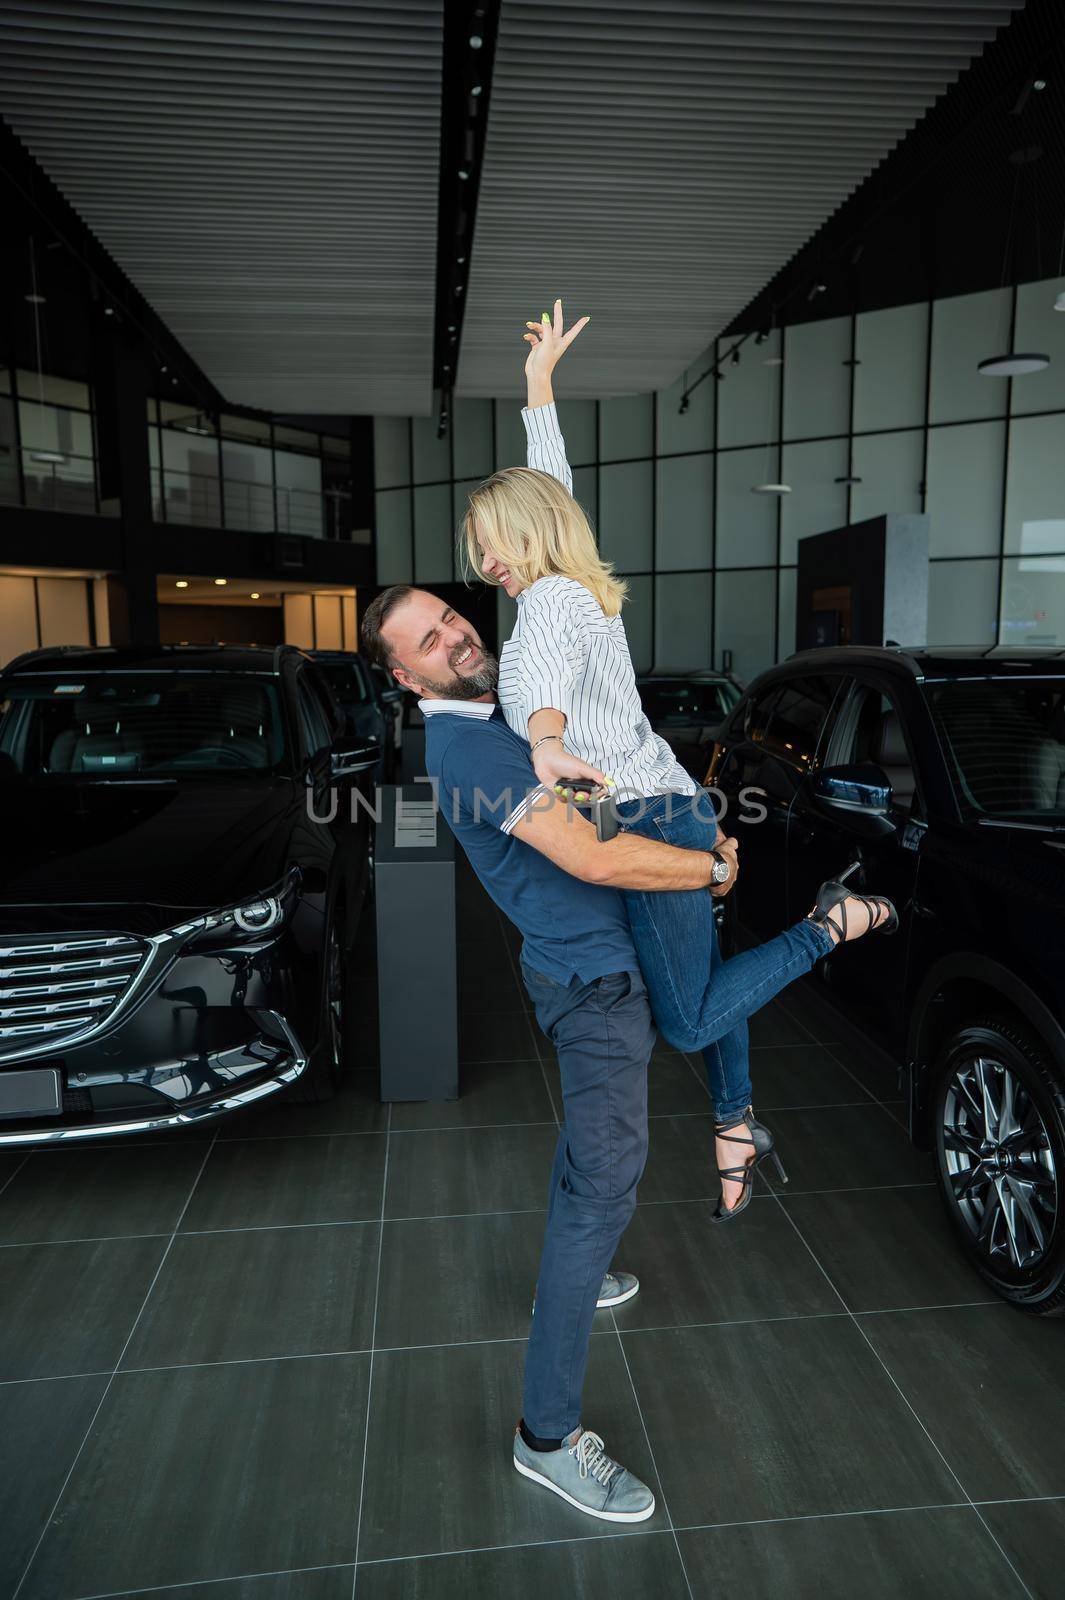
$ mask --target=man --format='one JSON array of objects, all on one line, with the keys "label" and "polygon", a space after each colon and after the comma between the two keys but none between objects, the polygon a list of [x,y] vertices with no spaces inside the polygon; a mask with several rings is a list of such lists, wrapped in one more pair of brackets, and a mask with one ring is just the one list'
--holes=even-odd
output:
[{"label": "man", "polygon": [[495,701],[498,666],[469,623],[429,592],[397,584],[370,604],[362,622],[363,649],[417,695],[426,722],[426,772],[438,780],[440,806],[488,893],[524,934],[521,968],[539,1022],[558,1052],[565,1113],[556,1151],[524,1380],[523,1411],[513,1442],[514,1467],[591,1516],[614,1522],[639,1522],[653,1515],[652,1490],[607,1455],[601,1437],[581,1428],[581,1397],[595,1306],[629,1298],[639,1286],[630,1275],[606,1273],[632,1212],[647,1153],[646,1071],[656,1035],[619,888],[696,889],[711,886],[715,860],[708,851],[680,849],[627,833],[601,845],[591,822],[538,786],[527,743],[509,729]]}]

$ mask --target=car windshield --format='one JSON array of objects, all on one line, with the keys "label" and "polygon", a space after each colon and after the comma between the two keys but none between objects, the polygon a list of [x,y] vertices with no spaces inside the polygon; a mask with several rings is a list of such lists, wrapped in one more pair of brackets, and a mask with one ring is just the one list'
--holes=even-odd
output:
[{"label": "car windshield", "polygon": [[639,689],[645,713],[653,727],[692,724],[718,724],[739,700],[739,690],[728,680],[706,681],[678,679],[674,680],[645,680],[640,683]]},{"label": "car windshield", "polygon": [[251,676],[162,671],[155,673],[81,671],[60,674],[14,676],[0,684],[0,777],[48,780],[70,778],[86,781],[176,778],[189,773],[275,773],[285,755],[276,685]]},{"label": "car windshield", "polygon": [[1052,679],[957,681],[929,685],[929,698],[957,795],[964,812],[969,816],[1037,821],[1055,825],[1065,821],[1065,680]]},{"label": "car windshield", "polygon": [[330,684],[338,700],[344,705],[365,704],[372,698],[365,673],[357,662],[324,661],[318,658],[316,663],[320,671]]}]

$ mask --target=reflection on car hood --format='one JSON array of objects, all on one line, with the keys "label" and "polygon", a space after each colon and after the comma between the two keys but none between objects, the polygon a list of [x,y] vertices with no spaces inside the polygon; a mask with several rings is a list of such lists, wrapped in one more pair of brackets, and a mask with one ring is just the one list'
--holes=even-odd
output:
[{"label": "reflection on car hood", "polygon": [[17,907],[53,907],[53,916],[30,918],[38,927],[86,923],[83,907],[97,907],[91,922],[114,920],[112,907],[140,907],[135,931],[152,932],[179,919],[185,911],[220,906],[268,887],[284,872],[286,840],[294,812],[303,802],[305,791],[290,778],[254,781],[188,781],[157,785],[111,783],[2,785],[0,795],[4,847],[0,861],[0,924],[9,931],[24,922]]}]

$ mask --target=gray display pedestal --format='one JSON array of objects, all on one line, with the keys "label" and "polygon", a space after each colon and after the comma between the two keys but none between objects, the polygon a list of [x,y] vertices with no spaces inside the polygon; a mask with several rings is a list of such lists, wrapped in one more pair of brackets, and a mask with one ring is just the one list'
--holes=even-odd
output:
[{"label": "gray display pedestal", "polygon": [[375,830],[375,883],[381,1085],[381,1101],[446,1100],[458,1097],[455,847],[453,835],[434,805],[431,787],[425,784],[380,787],[381,819]]}]

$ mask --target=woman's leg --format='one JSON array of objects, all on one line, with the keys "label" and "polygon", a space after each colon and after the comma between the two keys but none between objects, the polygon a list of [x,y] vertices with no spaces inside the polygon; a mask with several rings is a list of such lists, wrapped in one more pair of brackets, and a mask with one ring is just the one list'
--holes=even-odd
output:
[{"label": "woman's leg", "polygon": [[[718,1040],[704,1046],[702,1054],[709,1090],[715,1106],[716,1121],[723,1124],[738,1117],[752,1102],[753,1094],[750,1076],[748,1020],[742,1019]],[[712,917],[712,933],[710,982],[723,963],[715,924]]]}]

